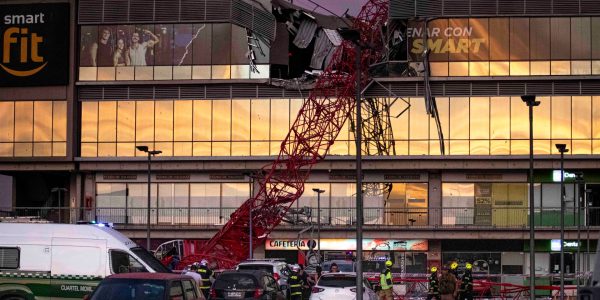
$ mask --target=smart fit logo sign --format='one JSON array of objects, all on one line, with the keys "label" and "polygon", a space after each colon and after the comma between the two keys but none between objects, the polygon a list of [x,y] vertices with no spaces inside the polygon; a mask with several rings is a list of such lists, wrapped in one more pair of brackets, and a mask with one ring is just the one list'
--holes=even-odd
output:
[{"label": "smart fit logo sign", "polygon": [[69,68],[69,16],[70,3],[47,3],[45,4],[13,5],[0,5],[0,86],[29,86],[62,85],[68,84]]},{"label": "smart fit logo sign", "polygon": [[[2,40],[3,50],[2,61],[0,67],[13,76],[24,77],[30,76],[35,74],[42,70],[48,64],[41,55],[40,57],[39,48],[44,41],[44,37],[35,32],[33,32],[26,26],[30,24],[44,24],[44,13],[39,13],[32,15],[4,15],[4,25],[17,25],[9,27],[4,31]],[[11,54],[15,50],[17,53],[18,60],[15,62]],[[12,66],[24,66],[22,70],[16,69]],[[31,67],[36,64],[40,66]]]}]

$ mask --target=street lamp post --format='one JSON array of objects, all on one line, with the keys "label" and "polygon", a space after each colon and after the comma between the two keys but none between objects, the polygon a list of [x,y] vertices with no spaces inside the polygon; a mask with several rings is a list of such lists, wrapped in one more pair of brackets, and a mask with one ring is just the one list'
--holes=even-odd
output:
[{"label": "street lamp post", "polygon": [[317,223],[318,234],[317,238],[318,238],[317,246],[317,250],[319,254],[319,265],[321,265],[321,249],[320,245],[321,239],[320,231],[321,227],[321,216],[320,211],[321,213],[320,206],[320,195],[326,191],[318,188],[313,188],[313,191],[317,193],[317,206],[317,211],[318,225]]},{"label": "street lamp post", "polygon": [[151,216],[150,212],[151,208],[151,157],[163,153],[159,150],[149,150],[148,146],[135,146],[140,151],[147,153],[148,157],[147,182],[148,182],[147,207],[147,225],[146,232],[147,230],[146,243],[146,248],[149,252],[151,247],[150,240],[150,235],[151,237],[150,228],[151,221],[150,220]]},{"label": "street lamp post", "polygon": [[356,29],[340,28],[337,31],[343,39],[352,42],[355,47],[355,52],[356,106],[356,124],[355,128],[356,150],[356,261],[356,300],[363,300],[363,287],[362,260],[363,218],[362,185],[362,151],[361,147],[362,141],[361,122],[362,124],[361,105],[361,63],[363,43],[360,36],[360,32]]},{"label": "street lamp post", "polygon": [[535,218],[534,214],[535,212],[534,207],[535,203],[534,198],[534,175],[533,152],[533,107],[540,105],[540,101],[535,101],[536,97],[535,95],[525,95],[521,97],[528,107],[529,113],[529,210],[530,244],[529,248],[530,254],[530,299],[535,299],[535,228],[535,223],[534,225]]},{"label": "street lamp post", "polygon": [[564,174],[564,153],[570,151],[566,148],[566,144],[555,144],[556,148],[560,152],[561,176],[561,185],[560,192],[561,190],[560,203],[561,210],[560,217],[560,277],[560,299],[564,300],[564,225],[565,203],[565,197]]}]

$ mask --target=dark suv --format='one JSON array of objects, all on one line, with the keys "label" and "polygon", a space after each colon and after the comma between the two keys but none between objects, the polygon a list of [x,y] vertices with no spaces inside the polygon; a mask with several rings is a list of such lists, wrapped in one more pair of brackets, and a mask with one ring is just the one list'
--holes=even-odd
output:
[{"label": "dark suv", "polygon": [[149,300],[203,300],[205,299],[199,290],[193,278],[184,275],[168,273],[123,273],[109,276],[102,281],[91,295],[86,295],[83,299],[96,300],[136,300],[140,299]]},{"label": "dark suv", "polygon": [[214,282],[211,289],[209,299],[252,299],[285,300],[285,297],[274,278],[267,272],[260,270],[232,270],[221,273]]}]

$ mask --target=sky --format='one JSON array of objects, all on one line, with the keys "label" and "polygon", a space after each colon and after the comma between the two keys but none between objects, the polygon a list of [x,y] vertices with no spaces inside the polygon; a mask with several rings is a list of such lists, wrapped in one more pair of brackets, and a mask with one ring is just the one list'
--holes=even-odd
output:
[{"label": "sky", "polygon": [[[311,0],[316,3],[324,7],[325,7],[333,12],[338,15],[342,15],[349,8],[349,14],[355,16],[357,15],[361,8],[366,2],[366,0]],[[305,7],[309,10],[313,10],[316,6],[308,0],[293,0],[292,2],[297,5]],[[325,14],[330,14],[325,11],[321,10],[316,10],[317,12]]]}]

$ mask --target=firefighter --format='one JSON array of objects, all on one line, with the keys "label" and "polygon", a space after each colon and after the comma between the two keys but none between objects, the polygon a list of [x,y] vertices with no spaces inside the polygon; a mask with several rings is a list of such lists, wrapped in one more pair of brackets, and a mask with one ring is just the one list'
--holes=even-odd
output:
[{"label": "firefighter", "polygon": [[393,279],[392,274],[390,269],[393,264],[392,261],[389,260],[385,262],[385,268],[381,272],[380,277],[380,281],[381,289],[379,293],[379,300],[393,300]]},{"label": "firefighter", "polygon": [[440,300],[439,287],[439,282],[437,270],[437,267],[434,266],[430,269],[431,273],[429,277],[428,276],[429,286],[427,300],[436,299],[436,300]]},{"label": "firefighter", "polygon": [[302,288],[303,284],[302,280],[298,274],[300,267],[296,265],[292,267],[292,273],[289,277],[288,280],[288,284],[290,288],[290,300],[302,300]]},{"label": "firefighter", "polygon": [[465,271],[461,279],[461,282],[459,292],[459,300],[473,300],[473,285],[472,268],[472,264],[470,263],[466,263],[465,270]]},{"label": "firefighter", "polygon": [[197,272],[202,276],[202,284],[200,288],[206,299],[208,299],[210,293],[210,289],[212,284],[213,276],[213,272],[208,266],[208,262],[205,258],[201,262]]},{"label": "firefighter", "polygon": [[456,262],[452,262],[450,266],[450,270],[449,273],[453,275],[457,279],[455,280],[459,280],[458,269],[458,263]]}]

